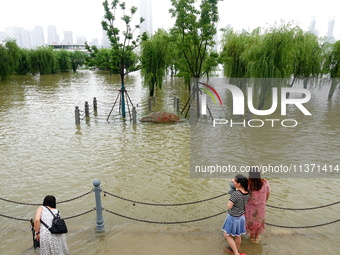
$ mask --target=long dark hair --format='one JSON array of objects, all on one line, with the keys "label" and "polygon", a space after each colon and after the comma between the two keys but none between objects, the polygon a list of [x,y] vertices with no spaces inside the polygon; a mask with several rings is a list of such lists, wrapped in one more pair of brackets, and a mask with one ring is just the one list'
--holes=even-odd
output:
[{"label": "long dark hair", "polygon": [[263,180],[261,179],[260,172],[257,167],[252,167],[249,173],[249,187],[250,191],[257,191],[261,189],[263,185]]},{"label": "long dark hair", "polygon": [[52,208],[56,208],[56,198],[54,196],[50,195],[49,195],[45,197],[43,201],[43,206],[48,206]]},{"label": "long dark hair", "polygon": [[236,182],[241,184],[241,186],[246,190],[244,191],[248,191],[248,179],[244,176],[240,174],[235,176],[235,180]]}]

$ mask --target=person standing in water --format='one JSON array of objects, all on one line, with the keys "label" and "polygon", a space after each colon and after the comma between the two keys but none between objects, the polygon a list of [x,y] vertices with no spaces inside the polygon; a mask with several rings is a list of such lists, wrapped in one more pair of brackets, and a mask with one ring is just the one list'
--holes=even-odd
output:
[{"label": "person standing in water", "polygon": [[230,198],[227,204],[227,209],[228,215],[223,225],[222,230],[227,241],[229,246],[227,250],[235,255],[245,255],[244,253],[240,253],[239,250],[241,243],[241,235],[246,233],[246,225],[244,213],[245,213],[245,207],[247,203],[249,195],[248,188],[248,180],[245,176],[241,175],[236,175],[232,181],[236,189],[237,190],[230,194]]},{"label": "person standing in water", "polygon": [[265,221],[266,203],[269,197],[270,193],[270,188],[269,184],[267,180],[261,178],[260,173],[257,167],[252,167],[249,173],[249,177],[248,181],[249,187],[248,187],[250,194],[248,202],[246,206],[245,214],[246,220],[246,228],[247,232],[250,236],[250,241],[255,243],[259,243],[260,239],[260,235],[264,233],[265,227]]},{"label": "person standing in water", "polygon": [[43,221],[49,228],[52,224],[53,216],[51,213],[55,214],[59,213],[56,207],[56,198],[50,195],[45,197],[43,201],[43,205],[38,208],[36,214],[34,222],[34,227],[37,241],[40,241],[40,255],[69,255],[69,251],[67,246],[65,234],[52,234],[47,227],[40,223]]}]

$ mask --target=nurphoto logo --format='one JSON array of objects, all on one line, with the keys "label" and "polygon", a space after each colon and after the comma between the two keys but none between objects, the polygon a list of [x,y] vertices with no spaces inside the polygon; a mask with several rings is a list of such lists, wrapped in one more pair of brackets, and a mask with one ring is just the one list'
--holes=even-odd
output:
[{"label": "nurphoto logo", "polygon": [[[309,102],[311,98],[311,92],[307,89],[303,88],[283,87],[272,87],[271,90],[271,107],[268,109],[256,109],[254,106],[254,87],[248,87],[246,91],[246,97],[240,88],[234,85],[228,84],[224,84],[223,87],[231,92],[232,98],[232,112],[233,116],[245,115],[245,105],[247,105],[248,113],[260,116],[268,116],[274,113],[277,109],[280,102],[280,112],[281,116],[287,116],[287,106],[292,105],[301,111],[306,116],[310,116],[312,115],[303,104]],[[267,123],[274,127],[276,122],[280,122],[282,127],[294,127],[298,125],[297,119],[283,119],[285,120],[277,119],[252,119],[235,122],[231,119],[229,120],[221,118],[217,119],[213,118],[213,126],[220,125],[241,125],[251,127],[261,127]],[[201,101],[201,115],[207,115],[207,102],[206,93],[210,96],[215,104],[216,102],[215,96],[217,98],[222,106],[221,97],[213,87],[207,84],[199,82],[207,88],[199,88],[203,91]],[[290,98],[289,95],[293,94],[298,93],[303,96],[297,98]],[[211,91],[215,94],[213,95],[210,91]]]}]

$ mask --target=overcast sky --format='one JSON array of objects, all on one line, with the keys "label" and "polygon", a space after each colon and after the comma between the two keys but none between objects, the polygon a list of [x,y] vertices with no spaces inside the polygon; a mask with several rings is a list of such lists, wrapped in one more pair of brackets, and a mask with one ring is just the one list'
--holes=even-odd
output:
[{"label": "overcast sky", "polygon": [[[0,31],[4,31],[4,27],[9,26],[16,26],[31,30],[36,25],[42,25],[46,34],[46,29],[48,25],[55,25],[59,34],[63,37],[63,31],[73,31],[74,37],[82,35],[88,40],[95,38],[101,39],[102,35],[100,23],[104,13],[101,0],[0,0]],[[320,36],[326,35],[328,27],[328,21],[334,18],[335,20],[333,35],[340,40],[340,8],[338,8],[338,0],[325,0],[314,3],[316,1],[298,0],[283,0],[279,1],[271,0],[225,0],[219,3],[219,8],[220,18],[219,27],[225,27],[229,24],[237,30],[246,29],[252,29],[259,26],[266,27],[282,20],[287,21],[294,21],[307,31],[312,19],[316,18],[316,29],[319,30]],[[170,17],[168,11],[171,6],[170,0],[152,0],[153,16],[153,28],[162,27],[166,29],[171,27],[174,21]],[[126,0],[127,4],[139,7],[140,0]]]}]

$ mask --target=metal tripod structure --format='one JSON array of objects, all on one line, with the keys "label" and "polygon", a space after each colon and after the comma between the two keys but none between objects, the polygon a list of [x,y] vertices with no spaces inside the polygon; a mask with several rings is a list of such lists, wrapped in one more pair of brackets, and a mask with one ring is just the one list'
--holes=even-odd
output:
[{"label": "metal tripod structure", "polygon": [[[126,104],[128,108],[128,113],[129,113],[129,116],[131,121],[132,119],[131,111],[130,111],[130,104],[131,104],[131,109],[132,109],[132,107],[134,107],[133,103],[132,102],[127,92],[125,89],[122,90],[123,89],[119,90],[119,92],[112,107],[110,113],[108,114],[108,116],[106,120],[108,121],[109,120],[109,118],[111,116],[111,114],[117,102],[119,97],[119,113],[121,113],[121,106],[122,106],[122,101],[124,101],[124,104],[125,104],[125,101],[128,103]],[[121,100],[124,99],[123,97],[124,97],[125,94],[125,98],[126,100]],[[125,118],[125,116],[122,116],[122,118]],[[122,94],[124,94],[122,97]]]}]

